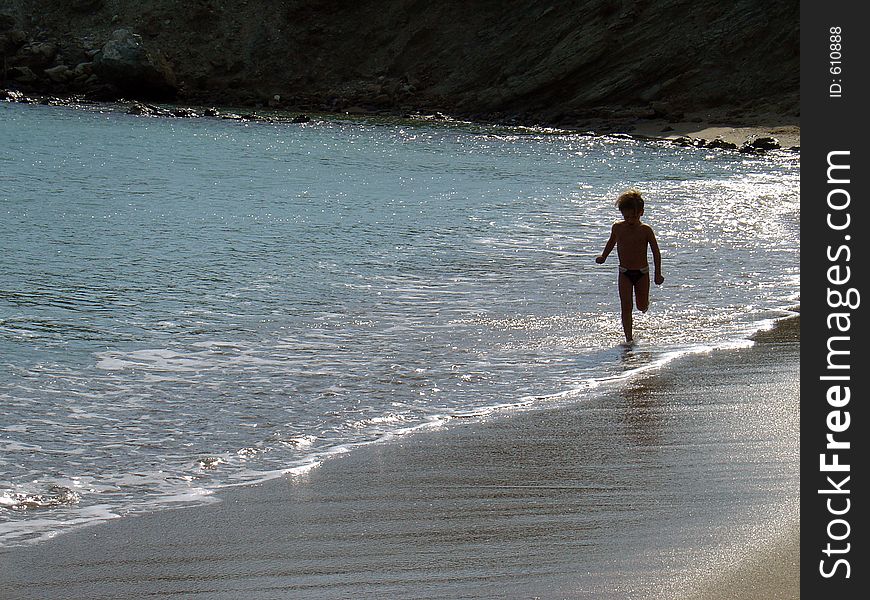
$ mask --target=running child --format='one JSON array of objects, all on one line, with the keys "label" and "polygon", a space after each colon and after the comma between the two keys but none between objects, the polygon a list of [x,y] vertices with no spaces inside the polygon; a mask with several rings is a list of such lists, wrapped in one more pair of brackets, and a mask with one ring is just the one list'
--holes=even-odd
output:
[{"label": "running child", "polygon": [[632,327],[633,295],[639,311],[646,312],[649,307],[649,298],[650,282],[647,248],[652,252],[655,270],[654,279],[657,286],[665,282],[661,272],[661,254],[652,228],[641,222],[640,218],[644,213],[644,201],[639,191],[631,189],[619,195],[616,205],[625,220],[616,222],[612,227],[611,234],[602,254],[595,259],[598,264],[603,263],[616,245],[619,263],[618,288],[621,306],[621,318],[627,344],[633,342]]}]

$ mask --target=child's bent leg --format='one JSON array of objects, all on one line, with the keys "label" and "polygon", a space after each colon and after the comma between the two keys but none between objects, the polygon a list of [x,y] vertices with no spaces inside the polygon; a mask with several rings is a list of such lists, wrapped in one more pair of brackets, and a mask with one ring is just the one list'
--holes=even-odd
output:
[{"label": "child's bent leg", "polygon": [[618,286],[620,299],[622,324],[625,336],[627,342],[631,342],[633,338],[632,335],[632,317],[633,305],[632,294],[634,286],[626,276],[620,274]]},{"label": "child's bent leg", "polygon": [[634,287],[636,298],[636,303],[639,310],[645,313],[649,307],[650,276],[646,274],[638,280]]}]

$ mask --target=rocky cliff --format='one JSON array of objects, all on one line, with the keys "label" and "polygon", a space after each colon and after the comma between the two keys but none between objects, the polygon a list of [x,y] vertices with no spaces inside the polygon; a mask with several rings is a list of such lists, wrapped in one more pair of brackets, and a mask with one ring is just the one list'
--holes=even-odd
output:
[{"label": "rocky cliff", "polygon": [[26,91],[59,95],[82,94],[101,99],[121,97],[222,105],[264,105],[301,110],[342,110],[386,112],[439,111],[472,117],[572,125],[591,118],[621,120],[656,117],[677,120],[687,114],[704,113],[736,124],[763,112],[798,117],[799,58],[799,3],[795,0],[707,2],[688,0],[579,0],[574,2],[421,0],[289,0],[285,1],[165,0],[0,0],[1,85]]}]

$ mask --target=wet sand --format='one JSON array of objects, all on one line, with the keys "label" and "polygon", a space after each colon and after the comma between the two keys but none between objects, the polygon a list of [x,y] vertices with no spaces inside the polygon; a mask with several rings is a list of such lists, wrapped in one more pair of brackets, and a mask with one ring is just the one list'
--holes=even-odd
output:
[{"label": "wet sand", "polygon": [[206,598],[210,599],[365,598],[798,598],[799,319],[793,319],[760,337],[754,347],[678,359],[665,368],[578,404],[468,422],[457,420],[437,431],[418,433],[333,458],[306,475],[221,493],[221,503],[121,519],[66,534],[36,546],[0,551],[0,598]]}]

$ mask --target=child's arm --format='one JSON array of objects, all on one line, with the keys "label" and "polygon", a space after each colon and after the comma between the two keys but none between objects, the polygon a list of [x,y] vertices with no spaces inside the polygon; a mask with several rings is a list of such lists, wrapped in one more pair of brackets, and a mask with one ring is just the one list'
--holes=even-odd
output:
[{"label": "child's arm", "polygon": [[661,273],[661,253],[654,233],[652,229],[650,229],[649,245],[652,252],[654,263],[655,276],[654,280],[657,285],[661,285],[664,281],[664,277]]},{"label": "child's arm", "polygon": [[616,244],[617,240],[616,229],[616,223],[612,228],[610,238],[609,238],[601,255],[596,258],[596,263],[600,264],[604,263],[607,257],[613,249]]}]

